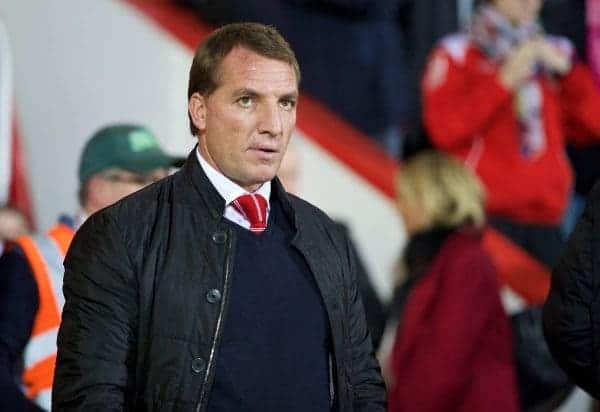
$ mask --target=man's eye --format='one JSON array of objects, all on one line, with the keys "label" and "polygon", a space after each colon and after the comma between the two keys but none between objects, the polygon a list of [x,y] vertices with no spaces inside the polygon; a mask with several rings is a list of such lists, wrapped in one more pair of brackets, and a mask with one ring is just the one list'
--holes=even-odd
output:
[{"label": "man's eye", "polygon": [[296,104],[297,103],[293,100],[282,100],[280,103],[281,107],[286,110],[290,110],[294,108]]},{"label": "man's eye", "polygon": [[253,100],[250,96],[243,96],[238,99],[238,103],[241,107],[246,108],[247,108],[251,107]]}]

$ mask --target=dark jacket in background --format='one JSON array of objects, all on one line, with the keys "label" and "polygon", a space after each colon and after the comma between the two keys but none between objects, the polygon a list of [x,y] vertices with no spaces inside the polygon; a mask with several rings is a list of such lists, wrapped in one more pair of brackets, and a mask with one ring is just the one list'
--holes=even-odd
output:
[{"label": "dark jacket in background", "polygon": [[[58,356],[53,392],[53,409],[57,411],[123,411],[204,410],[214,376],[215,364],[229,300],[235,232],[223,220],[225,203],[206,177],[193,151],[183,168],[175,174],[134,194],[90,217],[77,233],[65,261],[64,295],[66,300],[58,340]],[[355,257],[338,227],[320,211],[302,200],[286,194],[276,178],[271,195],[276,197],[296,232],[292,242],[311,268],[330,322],[334,411],[385,411],[385,387],[373,354],[358,289]],[[207,298],[207,294],[214,289],[221,291],[220,299]]]},{"label": "dark jacket in background", "polygon": [[596,185],[591,193],[584,213],[571,236],[558,264],[552,274],[551,290],[544,307],[543,317],[544,329],[548,345],[557,362],[577,384],[596,398],[600,398],[600,219],[600,185]]}]

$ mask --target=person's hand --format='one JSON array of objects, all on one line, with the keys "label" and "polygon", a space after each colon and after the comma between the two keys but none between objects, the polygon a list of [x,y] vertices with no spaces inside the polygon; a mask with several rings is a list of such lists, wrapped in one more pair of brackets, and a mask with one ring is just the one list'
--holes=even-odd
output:
[{"label": "person's hand", "polygon": [[540,40],[537,52],[539,61],[544,67],[557,74],[562,75],[568,72],[571,68],[571,61],[570,56],[556,45],[546,40]]},{"label": "person's hand", "polygon": [[524,81],[528,79],[533,75],[538,57],[541,39],[533,39],[524,42],[519,45],[508,55],[500,69],[500,82],[509,90],[514,91],[520,87]]}]

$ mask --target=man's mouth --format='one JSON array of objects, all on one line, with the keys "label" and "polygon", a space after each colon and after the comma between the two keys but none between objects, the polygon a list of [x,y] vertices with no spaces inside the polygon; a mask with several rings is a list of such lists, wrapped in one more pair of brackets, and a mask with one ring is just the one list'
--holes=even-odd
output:
[{"label": "man's mouth", "polygon": [[276,149],[277,148],[266,146],[254,146],[249,149],[251,150],[261,152],[267,154],[272,154],[280,152]]}]

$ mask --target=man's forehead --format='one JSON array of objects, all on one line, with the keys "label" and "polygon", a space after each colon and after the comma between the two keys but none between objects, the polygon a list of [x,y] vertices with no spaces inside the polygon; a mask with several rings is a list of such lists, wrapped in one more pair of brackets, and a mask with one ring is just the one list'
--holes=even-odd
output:
[{"label": "man's forehead", "polygon": [[219,79],[218,83],[222,85],[233,82],[240,83],[269,81],[278,83],[282,87],[286,85],[297,90],[297,77],[293,65],[287,62],[267,57],[246,48],[238,46],[231,50],[223,59],[219,68]]}]

